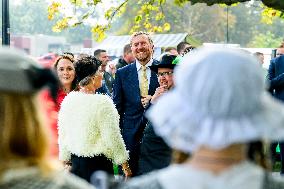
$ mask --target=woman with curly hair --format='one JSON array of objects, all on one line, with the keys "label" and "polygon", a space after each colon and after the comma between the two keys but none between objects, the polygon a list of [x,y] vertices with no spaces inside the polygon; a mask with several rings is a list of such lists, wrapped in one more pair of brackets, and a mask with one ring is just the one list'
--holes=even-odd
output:
[{"label": "woman with curly hair", "polygon": [[113,175],[113,163],[120,165],[122,165],[124,172],[127,177],[132,175],[127,163],[128,155],[124,142],[120,133],[119,124],[119,116],[111,98],[109,96],[100,94],[95,94],[95,90],[102,86],[103,73],[99,71],[100,61],[93,57],[88,56],[77,60],[75,63],[76,76],[78,83],[78,91],[71,92],[66,96],[61,105],[58,118],[59,140],[59,159],[63,161],[71,161],[72,165],[71,172],[85,179],[90,182],[90,178],[93,172],[99,170],[103,170]]}]

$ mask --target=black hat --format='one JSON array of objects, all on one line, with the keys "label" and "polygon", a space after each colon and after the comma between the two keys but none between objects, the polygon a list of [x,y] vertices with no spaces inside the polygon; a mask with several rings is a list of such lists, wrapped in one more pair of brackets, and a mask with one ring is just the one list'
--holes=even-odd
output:
[{"label": "black hat", "polygon": [[45,86],[49,87],[52,96],[55,98],[56,96],[59,85],[58,79],[51,70],[41,67],[37,62],[30,58],[26,56],[20,51],[14,49],[4,48],[0,48],[0,92],[23,93],[34,93],[41,89],[41,88]]},{"label": "black hat", "polygon": [[173,55],[172,55],[167,54],[163,56],[161,62],[158,64],[150,66],[149,67],[151,70],[157,73],[158,72],[158,68],[166,68],[175,69],[173,68],[177,65],[175,64],[173,64],[173,62],[177,56]]},{"label": "black hat", "polygon": [[76,78],[78,82],[79,82],[85,78],[89,76],[91,76],[96,73],[98,69],[101,64],[101,61],[100,61],[93,56],[85,56],[87,57],[83,57],[75,62],[75,66]]}]

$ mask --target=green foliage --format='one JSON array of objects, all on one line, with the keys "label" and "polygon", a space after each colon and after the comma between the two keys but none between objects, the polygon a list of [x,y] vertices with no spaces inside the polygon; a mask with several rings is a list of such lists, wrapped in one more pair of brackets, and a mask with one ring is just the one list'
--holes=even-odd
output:
[{"label": "green foliage", "polygon": [[60,24],[65,27],[65,30],[60,33],[54,33],[52,30],[53,25],[57,22],[53,20],[51,21],[47,21],[48,15],[47,8],[48,4],[44,1],[24,0],[21,5],[14,5],[12,2],[10,5],[10,11],[11,33],[19,35],[24,34],[31,34],[31,35],[35,34],[56,35],[64,35],[69,43],[76,43],[81,42],[85,38],[91,38],[91,27],[84,25],[77,26],[79,25],[73,25],[77,28],[71,27],[66,27],[66,22],[61,22]]},{"label": "green foliage", "polygon": [[[104,13],[104,17],[108,23],[103,24],[99,24],[91,27],[93,32],[98,31],[99,33],[93,35],[98,37],[97,40],[102,40],[101,37],[105,37],[106,35],[100,32],[107,32],[111,27],[114,23],[117,17],[124,15],[128,15],[128,12],[135,10],[135,13],[131,15],[132,21],[128,21],[127,23],[134,22],[131,24],[130,33],[140,30],[145,30],[151,32],[167,32],[175,28],[171,25],[174,24],[168,20],[168,11],[166,15],[164,10],[168,9],[166,5],[168,1],[164,0],[122,0],[118,5],[109,7]],[[48,9],[49,16],[47,17],[51,20],[55,19],[59,20],[54,27],[55,31],[59,31],[66,28],[71,25],[64,15],[60,15],[60,9],[66,5],[61,4],[59,0],[54,0]],[[194,4],[206,3],[207,5],[220,4],[232,5],[236,5],[236,3],[250,1],[248,0],[173,0],[169,0],[171,3],[170,7],[173,8],[175,4],[175,6],[182,9],[184,7],[189,3]],[[102,0],[88,0],[84,1],[80,0],[70,0],[70,3],[76,7],[77,10],[83,7],[89,7],[92,11],[88,13],[81,17],[75,16],[78,18],[77,23],[73,24],[73,26],[79,25],[83,23],[87,18],[95,16],[92,14],[98,4],[104,3]],[[268,23],[273,21],[274,17],[283,17],[283,13],[280,11],[270,14],[272,13],[267,9],[262,13],[264,22]],[[262,0],[264,4],[283,11],[284,5],[284,1],[274,0]],[[232,28],[234,24],[234,17],[231,15],[229,15],[230,23],[230,28]],[[221,19],[214,23],[221,25],[223,25],[220,20],[225,21]],[[219,35],[224,34],[224,32],[219,32]],[[222,11],[221,13],[216,13],[221,17]],[[199,16],[204,17],[204,15],[199,14]],[[130,4],[133,6],[126,6]],[[75,19],[70,18],[71,21]],[[206,17],[206,11],[205,14]]]},{"label": "green foliage", "polygon": [[198,3],[205,3],[210,6],[216,4],[223,4],[230,5],[240,2],[244,2],[249,1],[251,0],[187,0],[189,1],[193,4]]},{"label": "green foliage", "polygon": [[274,34],[269,31],[263,34],[263,33],[256,34],[253,39],[249,44],[248,46],[254,48],[274,48],[279,46],[280,43],[281,45],[282,39],[283,38],[279,37],[277,38]]}]

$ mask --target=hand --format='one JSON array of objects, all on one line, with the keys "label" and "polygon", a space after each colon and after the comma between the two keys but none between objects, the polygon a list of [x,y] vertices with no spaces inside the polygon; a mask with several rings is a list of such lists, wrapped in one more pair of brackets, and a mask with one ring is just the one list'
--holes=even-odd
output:
[{"label": "hand", "polygon": [[143,97],[142,96],[141,101],[142,105],[144,108],[147,107],[147,106],[152,98],[152,96],[151,95],[147,95]]},{"label": "hand", "polygon": [[155,92],[155,93],[152,98],[151,103],[155,103],[158,98],[168,90],[166,87],[167,86],[161,86],[157,88]]},{"label": "hand", "polygon": [[66,171],[70,172],[72,167],[72,163],[69,161],[63,161],[64,169]]},{"label": "hand", "polygon": [[109,64],[110,73],[113,75],[116,73],[116,68],[114,64]]},{"label": "hand", "polygon": [[132,175],[131,169],[130,168],[126,168],[128,169],[123,170],[125,176],[125,180],[129,179]]},{"label": "hand", "polygon": [[126,180],[133,175],[132,174],[132,173],[130,168],[127,162],[126,162],[122,164],[122,169],[126,178]]}]

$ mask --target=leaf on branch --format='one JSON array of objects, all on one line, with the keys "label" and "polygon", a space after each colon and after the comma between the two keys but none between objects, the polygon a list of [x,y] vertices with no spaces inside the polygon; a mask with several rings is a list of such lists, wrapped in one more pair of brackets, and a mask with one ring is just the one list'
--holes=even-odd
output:
[{"label": "leaf on branch", "polygon": [[164,16],[163,12],[160,12],[156,14],[155,20],[158,20],[156,21],[161,20],[165,18],[165,14]]},{"label": "leaf on branch", "polygon": [[135,18],[135,22],[140,22],[142,19],[142,15],[137,15]]},{"label": "leaf on branch", "polygon": [[164,29],[164,31],[169,31],[171,29],[171,25],[168,23],[164,23],[163,27]]},{"label": "leaf on branch", "polygon": [[82,0],[69,0],[70,2],[71,3],[77,6],[82,6],[83,3]]},{"label": "leaf on branch", "polygon": [[263,10],[261,16],[262,14],[261,22],[268,24],[272,24],[274,19],[277,17],[280,17],[281,15],[281,11],[280,11],[270,8],[267,7]]},{"label": "leaf on branch", "polygon": [[99,42],[103,40],[104,38],[105,40],[106,35],[105,33],[110,27],[109,23],[108,25],[95,25],[95,26],[91,28],[91,33],[92,31],[93,36],[97,42]]},{"label": "leaf on branch", "polygon": [[55,32],[61,32],[62,30],[67,28],[68,26],[68,22],[70,19],[71,18],[68,17],[64,18],[56,22],[57,23],[53,26],[52,31]]},{"label": "leaf on branch", "polygon": [[63,5],[59,2],[57,2],[53,1],[49,7],[48,5],[48,20],[53,20],[55,15],[55,14],[59,13],[59,8]]}]

